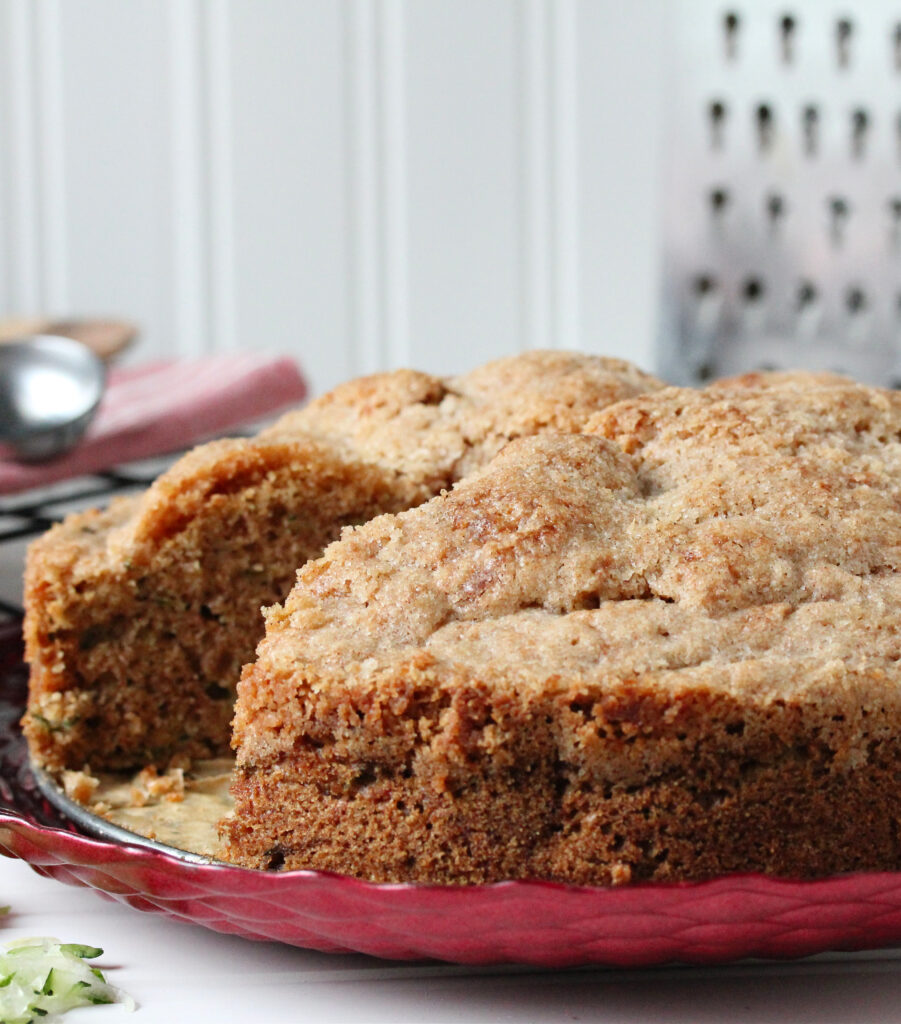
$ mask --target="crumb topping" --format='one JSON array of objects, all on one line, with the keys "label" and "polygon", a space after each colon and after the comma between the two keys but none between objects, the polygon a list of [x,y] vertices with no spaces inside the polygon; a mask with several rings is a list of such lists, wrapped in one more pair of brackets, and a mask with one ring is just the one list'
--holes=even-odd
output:
[{"label": "crumb topping", "polygon": [[[901,396],[825,376],[796,374],[771,381],[726,382],[703,391],[673,388],[623,401],[597,414],[585,435],[544,435],[513,442],[488,466],[418,509],[379,518],[347,532],[317,561],[307,564],[287,602],[268,611],[268,635],[259,648],[260,671],[245,677],[243,702],[254,707],[257,676],[289,681],[302,694],[306,686],[368,687],[421,657],[445,669],[448,677],[476,674],[496,687],[546,690],[556,677],[569,689],[638,678],[657,687],[743,688],[771,696],[821,685],[836,663],[871,682],[896,673],[901,644],[897,614],[901,589]],[[251,723],[238,704],[237,730],[261,728]]]}]

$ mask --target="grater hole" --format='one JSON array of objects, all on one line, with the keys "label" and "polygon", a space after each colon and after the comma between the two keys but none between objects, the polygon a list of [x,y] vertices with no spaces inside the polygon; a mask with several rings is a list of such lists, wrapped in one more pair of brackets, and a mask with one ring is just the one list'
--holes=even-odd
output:
[{"label": "grater hole", "polygon": [[759,103],[754,113],[758,138],[758,144],[761,151],[765,151],[769,150],[772,144],[775,117],[772,107],[767,103]]},{"label": "grater hole", "polygon": [[839,245],[843,242],[845,231],[850,214],[850,205],[847,199],[841,196],[833,196],[826,199],[830,222],[830,235],[833,245]]},{"label": "grater hole", "polygon": [[887,206],[890,220],[889,231],[890,243],[897,248],[901,245],[901,195],[896,195],[889,198],[887,202]]},{"label": "grater hole", "polygon": [[716,290],[716,281],[709,275],[703,274],[697,276],[694,280],[692,288],[695,294],[698,298],[703,298],[708,296]]},{"label": "grater hole", "polygon": [[722,299],[719,293],[719,283],[711,274],[701,273],[694,278],[691,285],[695,298],[695,307],[694,311],[695,327],[699,335],[706,336],[714,334],[718,327],[721,313]]},{"label": "grater hole", "polygon": [[765,198],[765,206],[766,214],[770,222],[773,227],[777,226],[785,215],[786,211],[786,203],[784,198],[780,193],[772,192]]},{"label": "grater hole", "polygon": [[738,38],[741,25],[741,19],[739,13],[733,10],[724,13],[722,21],[724,52],[727,60],[732,60],[736,59],[738,51]]},{"label": "grater hole", "polygon": [[713,99],[708,106],[708,118],[711,136],[711,144],[714,149],[718,149],[722,147],[725,124],[728,114],[728,109],[724,101],[720,99]]},{"label": "grater hole", "polygon": [[901,22],[897,22],[894,27],[892,38],[894,59],[894,67],[896,71],[901,71]]},{"label": "grater hole", "polygon": [[802,131],[805,156],[816,156],[819,140],[820,115],[818,107],[814,104],[807,104],[802,111]]},{"label": "grater hole", "polygon": [[765,291],[765,287],[761,279],[754,277],[750,277],[742,284],[742,295],[746,303],[750,305],[756,304],[763,299]]},{"label": "grater hole", "polygon": [[709,202],[712,212],[717,216],[722,214],[725,210],[729,203],[730,197],[728,190],[723,187],[712,188],[709,194]]},{"label": "grater hole", "polygon": [[870,118],[868,112],[863,108],[856,108],[851,115],[851,143],[852,155],[857,159],[861,158],[864,154],[867,133],[870,126]]},{"label": "grater hole", "polygon": [[810,279],[803,279],[799,282],[796,294],[796,302],[797,306],[795,327],[796,335],[800,340],[810,341],[815,336],[820,319],[821,313],[818,288]]},{"label": "grater hole", "polygon": [[835,31],[836,57],[838,66],[843,69],[848,67],[850,63],[851,42],[854,32],[854,25],[850,18],[845,17],[836,20]]},{"label": "grater hole", "polygon": [[816,304],[818,297],[818,292],[816,287],[810,280],[804,280],[799,284],[797,295],[797,303],[800,312],[809,309]]},{"label": "grater hole", "polygon": [[780,45],[782,60],[787,64],[793,63],[795,54],[795,44],[797,25],[796,18],[790,13],[785,13],[781,18],[779,22]]},{"label": "grater hole", "polygon": [[866,310],[868,303],[866,294],[860,286],[852,285],[847,290],[845,296],[846,307],[850,315],[855,316],[862,314]]}]

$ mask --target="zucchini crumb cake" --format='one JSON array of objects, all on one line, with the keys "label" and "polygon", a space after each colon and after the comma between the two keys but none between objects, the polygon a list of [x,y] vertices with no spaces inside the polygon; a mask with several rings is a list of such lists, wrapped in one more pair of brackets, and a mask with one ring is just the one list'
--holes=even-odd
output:
[{"label": "zucchini crumb cake", "polygon": [[[289,413],[255,439],[217,441],[194,449],[140,497],[117,501],[108,510],[72,515],[29,548],[26,572],[26,656],[31,668],[29,707],[23,724],[34,762],[52,772],[157,767],[228,752],[235,685],[264,630],[259,608],[286,597],[299,567],[337,537],[344,526],[420,504],[495,455],[510,439],[543,431],[574,431],[610,403],[662,385],[623,360],[556,352],[532,352],[486,365],[449,381],[414,371],[398,371],[348,382],[300,411]],[[79,792],[91,783],[76,779],[69,787]]]},{"label": "zucchini crumb cake", "polygon": [[583,434],[537,436],[512,442],[493,461],[421,506],[352,528],[303,569],[287,601],[268,610],[266,634],[239,685],[235,727],[235,816],[226,824],[227,858],[246,866],[326,869],[380,881],[479,883],[517,877],[590,884],[696,879],[742,870],[806,877],[856,870],[897,869],[901,863],[899,833],[901,590],[901,396],[830,377],[799,374],[725,382],[701,391],[671,388],[615,404],[590,419]]},{"label": "zucchini crumb cake", "polygon": [[[451,382],[405,372],[351,383],[250,442],[223,442],[190,455],[137,502],[65,523],[34,548],[29,559],[27,636],[33,681],[26,727],[34,760],[53,769],[112,768],[222,751],[232,702],[217,694],[245,660],[233,723],[235,813],[223,821],[223,858],[251,868],[320,868],[380,881],[463,883],[534,877],[584,884],[693,879],[746,870],[802,877],[899,867],[901,520],[901,396],[823,374],[751,375],[698,390],[666,388],[626,366],[571,356],[535,354],[488,366]],[[263,640],[254,605],[282,598],[307,557],[285,602],[268,608]]]}]

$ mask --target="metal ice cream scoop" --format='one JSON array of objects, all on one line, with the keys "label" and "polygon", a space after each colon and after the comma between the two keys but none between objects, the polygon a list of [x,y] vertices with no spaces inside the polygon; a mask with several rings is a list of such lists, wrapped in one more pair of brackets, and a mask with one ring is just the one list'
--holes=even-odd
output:
[{"label": "metal ice cream scoop", "polygon": [[105,364],[84,345],[67,338],[50,335],[33,335],[0,345],[0,444],[9,448],[15,457],[23,461],[42,461],[63,453],[73,447],[83,435],[99,405],[106,379]]}]

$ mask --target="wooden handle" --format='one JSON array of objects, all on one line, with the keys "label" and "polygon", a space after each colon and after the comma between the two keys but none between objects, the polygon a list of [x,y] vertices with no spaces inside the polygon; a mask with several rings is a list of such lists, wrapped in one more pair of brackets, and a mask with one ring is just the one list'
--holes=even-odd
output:
[{"label": "wooden handle", "polygon": [[49,334],[67,337],[83,343],[102,359],[110,360],[130,345],[138,334],[137,327],[125,321],[93,319],[54,320],[47,318],[32,317],[0,320],[0,343],[12,341],[25,336],[37,334]]}]

